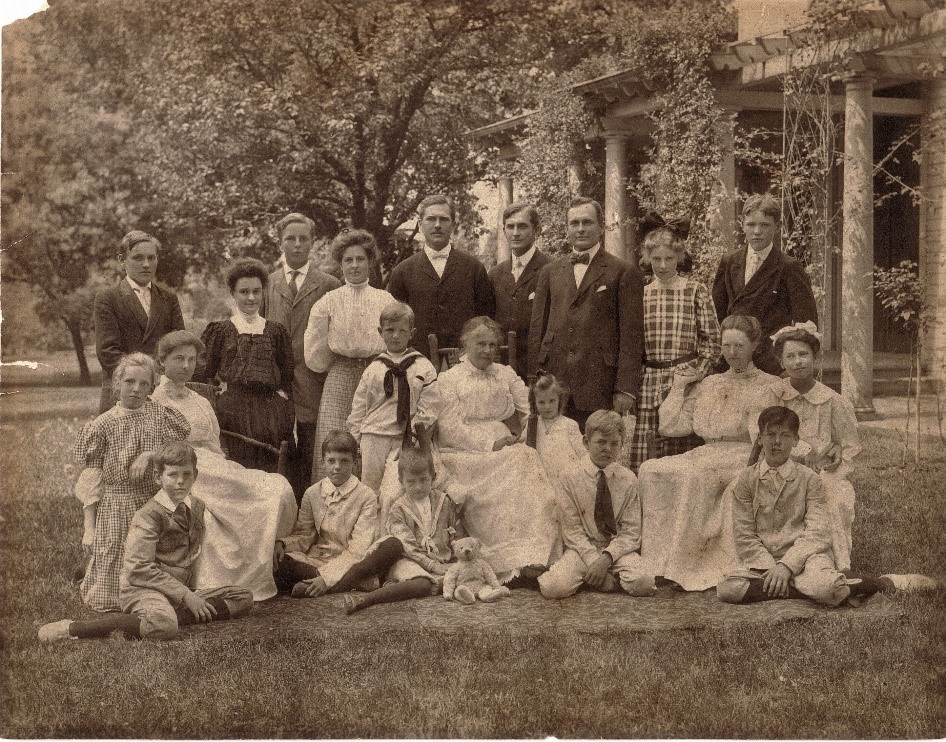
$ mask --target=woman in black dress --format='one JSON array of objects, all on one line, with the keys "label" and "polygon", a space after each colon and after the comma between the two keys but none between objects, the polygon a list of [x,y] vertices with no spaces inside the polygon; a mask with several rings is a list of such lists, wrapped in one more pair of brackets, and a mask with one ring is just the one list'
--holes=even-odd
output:
[{"label": "woman in black dress", "polygon": [[[219,384],[222,390],[217,402],[217,414],[221,429],[234,432],[278,447],[283,440],[293,441],[294,411],[289,396],[293,375],[293,356],[290,335],[282,325],[265,320],[259,312],[268,281],[267,269],[259,260],[239,259],[233,265],[227,274],[227,284],[237,308],[230,319],[209,323],[201,337],[207,348],[207,361],[202,377],[211,383]],[[275,471],[277,460],[273,454],[234,438],[226,438],[229,457],[247,467]]]}]

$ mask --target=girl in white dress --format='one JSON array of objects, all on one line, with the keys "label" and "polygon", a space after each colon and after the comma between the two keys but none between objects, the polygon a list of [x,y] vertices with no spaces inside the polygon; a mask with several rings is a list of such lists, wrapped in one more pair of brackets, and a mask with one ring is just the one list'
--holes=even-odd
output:
[{"label": "girl in white dress", "polygon": [[854,467],[853,460],[862,451],[853,404],[838,393],[814,378],[820,347],[821,335],[812,321],[781,329],[772,337],[775,352],[790,377],[777,380],[766,388],[766,404],[786,406],[800,417],[799,444],[793,452],[793,458],[819,473],[825,486],[831,516],[832,542],[836,566],[843,571],[851,568],[851,535],[855,506],[855,491],[849,479]]},{"label": "girl in white dress", "polygon": [[642,555],[649,573],[677,582],[684,590],[707,590],[737,567],[733,536],[731,500],[723,496],[728,485],[747,464],[752,448],[750,429],[765,405],[765,391],[777,378],[755,368],[751,356],[761,336],[760,323],[753,317],[731,315],[722,322],[722,352],[730,367],[724,374],[711,375],[699,382],[699,376],[682,369],[675,373],[670,392],[659,408],[659,433],[663,436],[679,436],[695,433],[707,442],[683,454],[644,461],[639,470],[639,483],[643,513]]},{"label": "girl in white dress", "polygon": [[440,375],[438,382],[442,408],[438,423],[441,460],[451,478],[451,483],[464,493],[463,518],[468,534],[479,538],[483,545],[483,555],[503,580],[519,573],[527,580],[537,576],[548,564],[558,535],[553,490],[535,450],[520,443],[521,417],[530,413],[528,390],[512,367],[492,362],[498,351],[500,332],[499,324],[487,317],[476,317],[465,323],[461,336],[461,344],[465,352],[458,364]]},{"label": "girl in white dress", "polygon": [[576,421],[561,414],[567,398],[566,390],[554,375],[540,373],[530,390],[530,403],[532,410],[523,433],[523,440],[531,447],[536,449],[548,477],[552,484],[557,487],[560,473],[575,469],[586,453],[581,432]]},{"label": "girl in white dress", "polygon": [[376,356],[386,349],[379,330],[381,310],[394,299],[387,291],[370,286],[368,281],[372,268],[380,259],[374,236],[362,229],[345,229],[335,238],[331,247],[332,256],[341,266],[345,285],[327,293],[313,305],[304,337],[304,353],[306,365],[316,373],[328,372],[322,394],[316,429],[312,482],[318,482],[326,476],[321,459],[321,446],[327,435],[336,430],[347,431],[347,420],[351,412],[354,395],[363,372]]},{"label": "girl in white dress", "polygon": [[180,412],[190,424],[190,434],[187,440],[196,450],[198,459],[198,475],[192,492],[205,503],[205,536],[195,568],[195,587],[213,588],[229,585],[237,585],[252,591],[255,600],[264,600],[277,594],[272,571],[272,556],[275,540],[291,533],[297,514],[297,506],[291,486],[283,475],[244,467],[235,461],[227,460],[220,446],[220,426],[209,400],[185,386],[191,379],[204,345],[196,335],[187,331],[175,331],[164,336],[159,343],[156,355],[165,375],[152,396],[153,401]]}]

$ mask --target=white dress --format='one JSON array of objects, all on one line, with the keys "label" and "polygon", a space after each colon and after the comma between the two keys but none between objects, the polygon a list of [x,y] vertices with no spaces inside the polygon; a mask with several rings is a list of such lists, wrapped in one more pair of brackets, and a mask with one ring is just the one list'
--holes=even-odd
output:
[{"label": "white dress", "polygon": [[560,415],[549,423],[540,416],[536,420],[536,450],[549,479],[557,488],[559,476],[564,472],[576,470],[587,453],[578,423],[564,415]]},{"label": "white dress", "polygon": [[219,443],[219,425],[209,400],[190,389],[184,399],[172,399],[167,392],[167,379],[163,380],[152,395],[153,401],[180,411],[191,425],[191,433],[187,440],[196,450],[198,462],[198,474],[192,493],[205,503],[205,533],[201,551],[195,566],[195,588],[210,588],[235,585],[251,590],[255,600],[264,600],[277,594],[272,572],[272,559],[275,540],[290,535],[295,524],[297,508],[291,484],[281,475],[248,468],[225,458]]},{"label": "white dress", "polygon": [[779,379],[767,388],[766,402],[770,405],[781,405],[793,410],[800,418],[799,446],[793,453],[793,458],[803,462],[806,452],[821,456],[835,443],[841,448],[841,465],[833,472],[819,471],[825,487],[831,518],[832,542],[836,566],[840,570],[850,569],[852,541],[851,531],[855,513],[855,492],[849,478],[854,469],[853,460],[861,451],[857,422],[852,403],[817,380],[812,389],[802,395],[792,387],[789,379]]},{"label": "white dress", "polygon": [[517,443],[495,452],[491,450],[495,441],[510,434],[503,421],[517,412],[529,413],[528,390],[512,367],[496,364],[480,371],[463,357],[458,364],[439,376],[438,383],[442,408],[437,427],[441,459],[455,486],[464,493],[462,517],[468,534],[482,540],[484,557],[498,574],[509,577],[516,569],[529,565],[548,565],[558,534],[554,492],[537,452],[523,443]]},{"label": "white dress", "polygon": [[708,376],[685,393],[674,387],[660,408],[660,434],[670,436],[686,435],[693,432],[706,440],[705,444],[682,454],[644,461],[638,472],[643,514],[642,553],[648,573],[675,581],[686,590],[706,590],[714,586],[738,566],[733,535],[731,498],[723,496],[727,486],[747,465],[751,450],[750,421],[756,421],[765,404],[765,389],[777,379],[750,365],[745,372],[735,373],[731,369],[722,374]]}]

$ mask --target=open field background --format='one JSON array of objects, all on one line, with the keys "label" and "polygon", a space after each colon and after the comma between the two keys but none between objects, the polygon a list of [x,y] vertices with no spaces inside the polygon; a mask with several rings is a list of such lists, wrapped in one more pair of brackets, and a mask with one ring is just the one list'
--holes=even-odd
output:
[{"label": "open field background", "polygon": [[[386,607],[372,609],[358,622],[363,631],[313,632],[286,620],[261,628],[246,618],[245,631],[195,632],[166,644],[112,640],[43,647],[36,643],[35,630],[46,621],[86,614],[68,577],[79,558],[80,509],[70,492],[76,473],[69,452],[84,417],[4,420],[0,448],[3,586],[0,625],[2,648],[0,735],[7,737],[401,737],[662,737],[943,737],[946,731],[946,594],[894,597],[899,611],[880,619],[842,610],[809,621],[680,631],[576,633],[549,628],[529,634],[493,624],[476,631],[400,629]],[[921,466],[901,470],[898,432],[869,429],[857,479],[858,515],[855,524],[855,568],[871,571],[923,571],[942,579],[946,553],[946,455],[928,456]]]}]

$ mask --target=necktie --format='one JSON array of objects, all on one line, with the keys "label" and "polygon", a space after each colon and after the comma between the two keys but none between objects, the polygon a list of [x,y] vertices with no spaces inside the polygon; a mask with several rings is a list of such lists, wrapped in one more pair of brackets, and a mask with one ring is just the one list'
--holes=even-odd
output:
[{"label": "necktie", "polygon": [[150,308],[151,300],[150,291],[147,286],[137,286],[136,284],[134,290],[147,316],[150,318]]},{"label": "necktie", "polygon": [[398,380],[397,421],[399,425],[407,423],[410,417],[410,389],[407,377],[407,371],[422,354],[414,352],[397,363],[384,356],[379,356],[377,360],[381,361],[387,368],[383,381],[383,386],[386,398],[392,398],[394,391],[394,379]]},{"label": "necktie", "polygon": [[594,514],[595,524],[600,534],[607,539],[613,538],[617,533],[617,529],[611,496],[604,470],[599,470]]},{"label": "necktie", "polygon": [[173,519],[185,532],[189,532],[190,526],[190,510],[184,501],[178,504],[178,505],[173,515]]},{"label": "necktie", "polygon": [[300,272],[299,270],[292,270],[289,274],[289,290],[294,300],[298,292],[298,287],[296,282]]},{"label": "necktie", "polygon": [[518,281],[524,267],[519,257],[513,257],[512,262],[512,268],[511,272],[515,280]]},{"label": "necktie", "polygon": [[573,252],[569,256],[570,261],[573,265],[578,264],[590,265],[590,257],[588,251],[582,252]]},{"label": "necktie", "polygon": [[757,270],[759,266],[759,258],[757,253],[750,248],[748,257],[747,258],[746,283],[750,280]]}]

